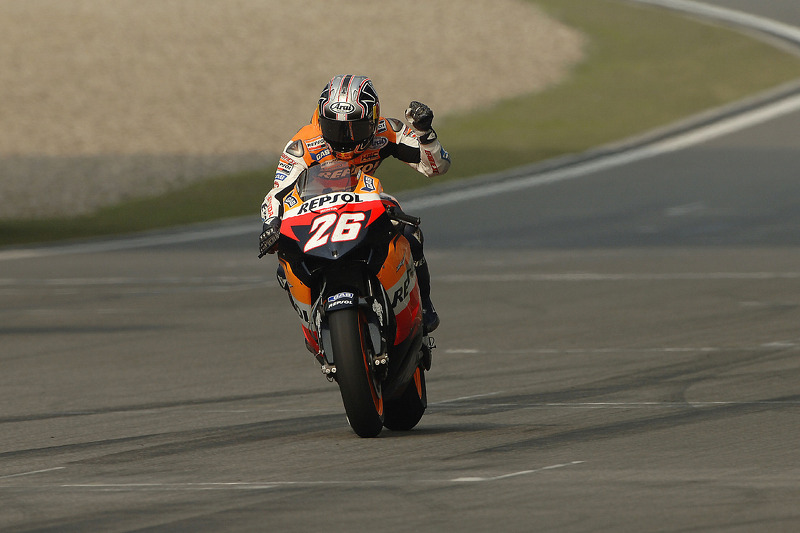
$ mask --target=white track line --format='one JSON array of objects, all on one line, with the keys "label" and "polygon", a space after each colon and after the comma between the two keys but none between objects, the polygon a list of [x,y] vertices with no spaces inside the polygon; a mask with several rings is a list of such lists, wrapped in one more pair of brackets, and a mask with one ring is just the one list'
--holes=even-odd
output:
[{"label": "white track line", "polygon": [[64,469],[67,467],[56,467],[52,468],[32,471],[15,474],[0,476],[0,479],[7,479],[14,478],[31,475],[50,472]]},{"label": "white track line", "polygon": [[462,477],[453,479],[452,482],[480,482],[504,480],[509,478],[552,470],[584,463],[584,461],[573,461],[569,463],[558,464],[535,469],[516,472],[492,477]]},{"label": "white track line", "polygon": [[502,393],[502,391],[496,391],[492,392],[483,394],[473,395],[455,398],[430,403],[430,405],[437,405],[444,404],[469,400],[488,397],[497,395]]},{"label": "white track line", "polygon": [[795,95],[760,108],[743,113],[671,138],[648,145],[565,168],[467,189],[446,192],[404,202],[404,210],[416,211],[508,193],[578,178],[694,146],[734,132],[742,130],[800,110],[800,95]]},{"label": "white track line", "polygon": [[[795,95],[665,140],[568,167],[462,190],[434,194],[405,202],[404,206],[407,210],[415,211],[507,193],[577,178],[693,146],[800,110],[800,95]],[[65,254],[88,253],[123,250],[161,245],[170,245],[247,234],[258,235],[258,225],[255,218],[253,223],[241,223],[218,228],[87,244],[0,251],[0,261],[37,258]],[[634,0],[643,3],[660,6],[714,18],[781,37],[800,44],[800,28],[745,13],[684,0]]]},{"label": "white track line", "polygon": [[633,0],[640,3],[649,4],[711,18],[769,34],[788,40],[795,43],[800,43],[800,28],[777,21],[740,11],[688,0]]},{"label": "white track line", "polygon": [[[508,193],[578,178],[682,149],[792,113],[800,110],[800,95],[797,95],[660,142],[563,168],[481,186],[431,195],[404,202],[404,208],[409,211],[416,211]],[[84,244],[0,251],[0,261],[40,258],[57,255],[91,253],[126,250],[147,247],[178,244],[258,233],[258,224],[254,222],[205,230],[199,230]]]},{"label": "white track line", "polygon": [[604,274],[596,273],[565,273],[561,274],[551,273],[469,274],[454,274],[437,276],[436,283],[489,283],[552,282],[584,282],[609,281],[613,282],[626,281],[698,281],[731,280],[735,281],[800,279],[800,271],[790,272],[742,272],[676,273],[651,273],[639,274],[627,273],[623,274],[609,273]]},{"label": "white track line", "polygon": [[[470,409],[478,408],[487,410],[499,408],[530,409],[550,409],[554,408],[569,409],[589,409],[593,410],[604,409],[628,410],[633,409],[697,409],[713,407],[735,406],[742,407],[750,406],[755,407],[775,406],[780,407],[800,407],[800,401],[746,401],[723,400],[717,401],[653,402],[544,402],[532,403],[516,402],[469,404]],[[457,404],[444,407],[448,409],[456,409],[465,407]]]},{"label": "white track line", "polygon": [[260,226],[256,218],[253,223],[238,223],[232,226],[217,227],[209,229],[187,230],[171,233],[130,238],[123,238],[111,240],[77,244],[15,250],[0,251],[0,261],[9,260],[30,259],[67,254],[78,254],[117,251],[164,245],[173,245],[236,236],[249,233],[257,236]]},{"label": "white track line", "polygon": [[[447,274],[436,277],[438,283],[510,283],[533,282],[604,282],[635,281],[709,281],[720,280],[747,281],[800,279],[800,271],[787,271],[783,272],[724,272],[646,273],[641,274],[627,273],[519,273],[497,274]],[[146,278],[142,277],[56,278],[35,279],[19,278],[0,278],[0,289],[7,287],[15,288],[31,286],[48,288],[57,287],[84,287],[158,285],[172,286],[173,285],[228,286],[269,284],[275,276],[193,276],[181,277],[177,276]]]},{"label": "white track line", "polygon": [[[454,348],[448,349],[443,353],[462,356],[469,355],[491,356],[506,355],[575,355],[595,354],[597,355],[620,354],[652,355],[677,354],[715,353],[729,351],[795,350],[800,348],[800,341],[788,341],[783,340],[764,343],[758,345],[715,347],[707,346],[685,347],[633,348],[569,348],[565,349],[553,348],[538,348],[519,350],[487,350],[472,348]],[[498,392],[474,396],[478,397],[498,394]],[[450,401],[456,401],[464,398],[459,398]]]},{"label": "white track line", "polygon": [[[285,481],[241,482],[206,482],[184,483],[100,483],[78,484],[62,484],[57,487],[71,489],[86,489],[102,491],[188,491],[233,489],[238,490],[268,490],[289,487],[343,486],[354,487],[373,487],[392,486],[396,482],[379,480],[351,481],[338,480],[340,481]],[[573,461],[569,463],[557,464],[534,469],[487,477],[462,477],[451,479],[432,479],[413,481],[417,484],[444,484],[470,482],[478,482],[499,481],[525,475],[544,472],[582,464],[586,461]]]}]

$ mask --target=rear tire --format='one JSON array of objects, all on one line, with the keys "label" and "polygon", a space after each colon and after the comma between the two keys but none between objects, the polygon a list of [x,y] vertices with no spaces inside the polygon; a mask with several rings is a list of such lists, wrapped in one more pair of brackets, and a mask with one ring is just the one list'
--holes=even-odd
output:
[{"label": "rear tire", "polygon": [[332,312],[329,317],[333,357],[336,367],[336,377],[349,423],[354,432],[361,437],[375,437],[380,433],[383,426],[383,418],[384,406],[379,382],[375,379],[371,367],[371,349],[365,339],[365,321],[356,307]]},{"label": "rear tire", "polygon": [[414,378],[408,385],[401,397],[393,400],[387,400],[385,403],[384,418],[384,426],[391,430],[400,431],[408,431],[417,425],[426,410],[427,404],[427,398],[425,378],[425,373],[422,368],[417,368]]}]

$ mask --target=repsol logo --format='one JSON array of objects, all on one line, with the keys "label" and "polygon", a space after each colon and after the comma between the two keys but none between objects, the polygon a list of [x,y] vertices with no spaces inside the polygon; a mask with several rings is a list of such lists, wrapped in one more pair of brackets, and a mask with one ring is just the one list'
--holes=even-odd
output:
[{"label": "repsol logo", "polygon": [[356,167],[361,170],[366,174],[369,174],[373,172],[380,166],[381,162],[380,160],[369,163],[361,164]]},{"label": "repsol logo", "polygon": [[409,294],[409,290],[413,287],[412,283],[413,279],[411,276],[411,270],[409,267],[406,272],[402,287],[397,288],[393,295],[391,304],[394,309],[399,303],[405,301]]},{"label": "repsol logo", "polygon": [[290,301],[300,320],[306,323],[309,323],[309,316],[307,310],[303,309],[297,304],[293,298],[290,298]]},{"label": "repsol logo", "polygon": [[341,203],[359,203],[361,200],[358,194],[348,193],[336,193],[332,195],[326,195],[317,197],[301,205],[297,214],[304,214],[319,208],[327,204]]}]

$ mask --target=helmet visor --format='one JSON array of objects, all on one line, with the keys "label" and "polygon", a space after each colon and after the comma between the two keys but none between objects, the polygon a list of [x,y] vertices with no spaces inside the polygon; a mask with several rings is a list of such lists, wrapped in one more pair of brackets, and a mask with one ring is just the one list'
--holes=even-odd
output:
[{"label": "helmet visor", "polygon": [[320,116],[319,121],[324,139],[330,144],[334,151],[345,152],[356,149],[359,145],[370,139],[374,133],[374,122],[370,119],[362,119],[351,121],[339,121]]}]

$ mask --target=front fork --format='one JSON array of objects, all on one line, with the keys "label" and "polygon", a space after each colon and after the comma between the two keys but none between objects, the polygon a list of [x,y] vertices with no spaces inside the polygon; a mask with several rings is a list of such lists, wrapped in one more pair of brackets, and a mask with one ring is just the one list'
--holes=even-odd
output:
[{"label": "front fork", "polygon": [[350,290],[330,290],[324,285],[320,292],[320,296],[313,305],[311,314],[312,318],[311,326],[319,341],[319,350],[316,356],[321,365],[321,372],[331,381],[335,380],[336,368],[331,348],[332,344],[328,318],[332,313],[351,308],[358,308],[359,314],[365,320],[367,349],[371,362],[371,369],[379,380],[383,381],[388,373],[389,363],[388,345],[389,341],[384,333],[388,328],[388,303],[383,292],[373,291],[372,283],[368,283],[368,294],[364,296]]}]

